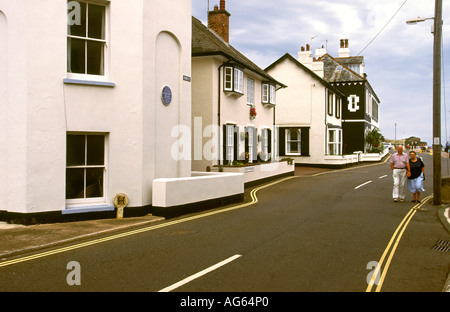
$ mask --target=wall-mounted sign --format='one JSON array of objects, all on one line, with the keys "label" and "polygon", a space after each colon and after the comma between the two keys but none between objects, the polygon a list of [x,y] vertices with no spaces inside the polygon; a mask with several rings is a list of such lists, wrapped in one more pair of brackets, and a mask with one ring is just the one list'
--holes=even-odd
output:
[{"label": "wall-mounted sign", "polygon": [[162,95],[161,96],[163,104],[167,106],[172,102],[172,92],[170,88],[171,87],[165,86],[162,91]]}]

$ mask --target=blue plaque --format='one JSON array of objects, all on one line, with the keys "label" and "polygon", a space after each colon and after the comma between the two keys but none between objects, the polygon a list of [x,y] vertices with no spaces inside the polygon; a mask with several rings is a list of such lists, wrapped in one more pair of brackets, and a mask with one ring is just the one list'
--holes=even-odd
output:
[{"label": "blue plaque", "polygon": [[171,87],[165,86],[162,91],[162,100],[163,104],[167,106],[171,103],[172,99],[172,92],[170,88]]}]

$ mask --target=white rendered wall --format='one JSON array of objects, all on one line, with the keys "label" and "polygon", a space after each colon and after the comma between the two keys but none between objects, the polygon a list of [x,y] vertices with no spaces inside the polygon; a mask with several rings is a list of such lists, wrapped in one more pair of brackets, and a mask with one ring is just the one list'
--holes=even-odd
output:
[{"label": "white rendered wall", "polygon": [[[0,40],[5,40],[5,15],[7,22],[7,79],[4,73],[0,74],[0,82],[7,81],[7,100],[1,102],[2,116],[0,127],[1,158],[0,162],[1,170],[5,173],[0,180],[1,195],[6,195],[0,210],[25,213],[66,210],[65,189],[66,151],[66,133],[100,133],[106,135],[107,174],[105,183],[106,205],[111,205],[115,194],[122,192],[128,194],[130,208],[152,204],[152,182],[156,175],[155,168],[161,159],[169,159],[163,166],[168,170],[160,173],[171,177],[190,176],[190,162],[172,160],[172,155],[157,145],[166,142],[170,145],[182,135],[172,138],[170,129],[181,123],[190,126],[190,83],[183,81],[183,75],[190,76],[191,18],[191,0],[177,1],[175,6],[172,1],[115,0],[109,2],[107,34],[108,42],[106,63],[107,74],[104,80],[114,83],[115,87],[102,87],[62,83],[64,78],[70,78],[67,72],[67,1],[52,1],[43,6],[39,1],[23,0],[0,0],[0,36]],[[158,86],[169,84],[175,93],[173,107],[176,113],[161,111],[161,91]],[[156,63],[161,61],[156,52],[158,46],[159,51],[170,49],[163,64],[164,68],[158,70]],[[4,66],[4,45],[0,50],[0,66]],[[159,40],[168,33],[170,40]],[[175,74],[169,77],[163,76],[164,72]],[[5,94],[5,89],[0,89],[0,94]]]}]

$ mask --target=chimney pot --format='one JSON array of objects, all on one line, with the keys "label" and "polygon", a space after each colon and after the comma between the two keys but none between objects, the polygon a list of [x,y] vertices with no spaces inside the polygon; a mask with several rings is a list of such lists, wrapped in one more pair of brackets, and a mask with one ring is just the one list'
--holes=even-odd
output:
[{"label": "chimney pot", "polygon": [[303,52],[305,51],[305,47],[303,45],[301,48],[302,53]]},{"label": "chimney pot", "polygon": [[214,11],[218,11],[219,9],[218,5],[215,5],[214,7]]},{"label": "chimney pot", "polygon": [[349,39],[345,39],[345,48],[348,48],[349,46]]},{"label": "chimney pot", "polygon": [[220,10],[225,10],[225,5],[226,7],[225,0],[221,0],[220,3]]},{"label": "chimney pot", "polygon": [[306,51],[310,51],[310,46],[308,43],[306,46]]}]

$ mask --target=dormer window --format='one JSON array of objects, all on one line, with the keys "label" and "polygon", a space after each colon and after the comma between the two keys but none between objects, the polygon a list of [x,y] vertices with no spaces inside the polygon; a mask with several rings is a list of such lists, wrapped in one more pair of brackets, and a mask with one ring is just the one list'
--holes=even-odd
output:
[{"label": "dormer window", "polygon": [[263,83],[262,86],[262,102],[263,104],[272,105],[276,105],[276,89],[275,85],[268,83]]},{"label": "dormer window", "polygon": [[244,92],[244,77],[243,70],[237,67],[231,66],[226,66],[224,69],[224,91],[229,92],[234,92],[239,94],[243,94]]}]

